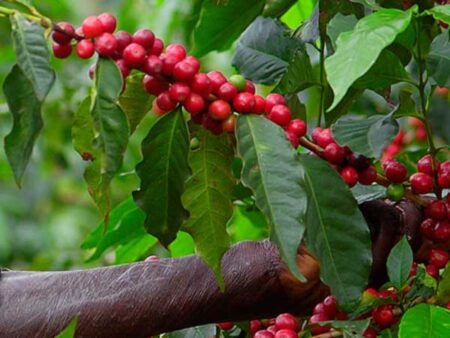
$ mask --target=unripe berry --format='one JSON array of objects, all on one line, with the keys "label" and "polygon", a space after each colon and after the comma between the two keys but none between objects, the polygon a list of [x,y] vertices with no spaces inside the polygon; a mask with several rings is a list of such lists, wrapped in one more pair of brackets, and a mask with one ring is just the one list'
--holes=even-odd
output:
[{"label": "unripe berry", "polygon": [[199,69],[200,68],[193,63],[185,60],[181,61],[174,65],[173,71],[173,75],[177,81],[180,81],[187,82],[191,81],[194,76],[198,71]]},{"label": "unripe berry", "polygon": [[57,43],[53,43],[52,47],[54,56],[57,58],[63,59],[68,57],[70,56],[72,52],[72,48],[71,44],[63,44],[61,45]]},{"label": "unripe berry", "polygon": [[342,163],[344,161],[345,157],[345,151],[342,147],[335,143],[329,143],[325,148],[323,154],[324,156],[330,163],[338,165]]},{"label": "unripe berry", "polygon": [[298,338],[298,334],[295,331],[287,329],[281,329],[275,333],[275,338]]},{"label": "unripe berry", "polygon": [[210,94],[211,90],[211,82],[207,74],[203,73],[197,73],[199,74],[195,74],[191,82],[191,90],[194,92],[199,94],[203,96],[207,96]]},{"label": "unripe berry", "polygon": [[221,72],[217,71],[212,71],[206,74],[210,80],[211,90],[212,93],[217,94],[218,90],[222,84],[226,83],[228,81],[227,80],[223,74]]},{"label": "unripe berry", "polygon": [[178,102],[182,102],[189,96],[190,92],[190,88],[187,84],[183,83],[175,83],[170,86],[169,91],[170,98],[174,101]]},{"label": "unripe berry", "polygon": [[277,93],[271,93],[267,95],[265,102],[265,111],[268,115],[269,114],[273,107],[273,106],[281,104],[282,105],[286,105],[286,102],[283,96]]},{"label": "unripe berry", "polygon": [[222,84],[218,90],[217,94],[220,99],[227,101],[232,101],[234,98],[238,93],[238,89],[232,84],[228,82]]},{"label": "unripe berry", "polygon": [[127,65],[131,68],[139,68],[144,63],[146,55],[145,49],[140,45],[136,43],[130,43],[123,51],[123,58]]},{"label": "unripe berry", "polygon": [[117,23],[116,18],[110,13],[103,13],[96,17],[101,22],[103,26],[104,32],[111,33],[112,33],[115,31]]},{"label": "unripe berry", "polygon": [[255,103],[254,109],[253,109],[252,113],[257,114],[263,114],[265,110],[265,100],[262,96],[258,95],[254,95]]},{"label": "unripe berry", "polygon": [[364,170],[360,172],[359,171],[358,177],[359,175],[359,183],[363,184],[364,185],[370,185],[377,180],[377,173],[376,168],[372,165],[371,165]]},{"label": "unripe berry", "polygon": [[426,174],[422,173],[414,173],[410,178],[411,187],[414,193],[419,194],[424,194],[429,193],[433,191],[433,181],[432,177]]},{"label": "unripe berry", "polygon": [[236,111],[240,113],[250,113],[253,111],[255,104],[255,100],[254,95],[249,93],[243,92],[237,94],[233,100],[233,106]]},{"label": "unripe berry", "polygon": [[233,328],[234,327],[234,323],[232,322],[222,322],[217,324],[220,329],[223,330],[229,330]]},{"label": "unripe berry", "polygon": [[[423,156],[417,163],[417,167],[418,171],[429,175],[432,176],[434,175],[433,166],[432,164],[433,162],[432,156],[428,154],[428,155]],[[439,168],[439,163],[436,159],[434,162],[434,169],[437,171]]]},{"label": "unripe berry", "polygon": [[340,173],[341,177],[346,184],[350,187],[353,187],[358,181],[358,173],[353,167],[347,166],[343,168]]},{"label": "unripe berry", "polygon": [[284,313],[279,315],[278,315],[275,320],[275,325],[277,330],[286,329],[292,330],[293,331],[297,331],[299,325],[297,320],[294,316],[289,313]]},{"label": "unripe berry", "polygon": [[194,93],[191,92],[183,103],[185,110],[191,114],[197,114],[201,112],[205,107],[205,102],[203,98],[203,97],[198,94]]},{"label": "unripe berry", "polygon": [[373,310],[372,315],[373,318],[376,323],[383,328],[389,327],[394,324],[395,320],[395,318],[394,314],[392,310],[392,305],[390,304],[385,304],[379,306]]},{"label": "unripe berry", "polygon": [[306,133],[307,128],[306,124],[303,120],[299,119],[294,119],[289,122],[287,129],[288,131],[293,133],[298,137],[303,137]]},{"label": "unripe berry", "polygon": [[111,33],[103,33],[102,35],[95,39],[95,47],[98,54],[103,57],[107,57],[112,56],[117,49],[117,42],[114,37]]},{"label": "unripe berry", "polygon": [[239,91],[243,91],[246,87],[246,79],[241,75],[232,75],[231,77],[230,75],[229,82]]},{"label": "unripe berry", "polygon": [[272,109],[268,115],[268,118],[273,122],[281,126],[287,126],[291,120],[291,113],[288,107],[284,105],[276,105],[272,107]]},{"label": "unripe berry", "polygon": [[444,250],[436,248],[432,248],[429,253],[429,258],[428,262],[438,268],[444,268],[447,264],[449,260],[449,253]]},{"label": "unripe berry", "polygon": [[94,43],[91,40],[85,39],[78,41],[76,47],[76,53],[79,58],[83,59],[87,59],[93,56],[93,55],[95,51],[95,47]]},{"label": "unripe berry", "polygon": [[130,70],[123,59],[120,59],[116,61],[116,63],[118,67],[122,74],[123,79],[124,79],[130,74]]},{"label": "unripe berry", "polygon": [[171,99],[169,94],[168,91],[162,92],[164,93],[159,94],[156,100],[156,102],[159,108],[164,111],[167,112],[171,111],[175,109],[177,105],[177,102]]},{"label": "unripe berry", "polygon": [[96,17],[94,16],[89,16],[83,20],[81,28],[82,28],[83,33],[86,38],[94,38],[99,36],[103,33],[105,32],[102,22]]},{"label": "unripe berry", "polygon": [[222,100],[216,100],[210,104],[208,109],[210,117],[216,120],[222,121],[227,119],[231,114],[232,113],[230,105],[226,101]]},{"label": "unripe berry", "polygon": [[158,38],[155,38],[152,48],[150,52],[150,54],[158,56],[161,55],[162,52],[164,48],[164,44],[162,40]]},{"label": "unripe berry", "polygon": [[73,26],[69,23],[65,22],[59,22],[57,25],[66,32],[68,33],[66,34],[61,32],[55,31],[52,33],[52,37],[53,41],[57,43],[62,45],[69,44],[72,40],[72,39],[71,35],[75,35],[75,30]]},{"label": "unripe berry", "polygon": [[157,75],[161,74],[163,66],[163,64],[160,58],[154,55],[149,55],[145,60],[142,67],[142,70],[146,73],[150,75]]},{"label": "unripe berry", "polygon": [[142,46],[145,50],[151,50],[152,47],[155,39],[154,33],[151,31],[147,29],[141,29],[137,31],[136,31],[133,36],[133,42],[138,44]]},{"label": "unripe berry", "polygon": [[116,33],[115,36],[117,43],[117,50],[120,52],[122,52],[127,46],[133,42],[132,37],[128,32],[122,31],[120,31]]},{"label": "unripe berry", "polygon": [[232,114],[227,119],[222,122],[222,127],[223,131],[231,134],[235,132],[235,128],[237,120],[236,116]]},{"label": "unripe berry", "polygon": [[435,266],[431,264],[430,264],[426,266],[426,269],[425,269],[428,274],[435,279],[438,279],[439,277],[439,269]]},{"label": "unripe berry", "polygon": [[386,176],[388,180],[394,183],[402,183],[405,179],[407,175],[407,171],[405,166],[401,163],[397,161],[393,160],[392,160],[384,167],[384,171]]},{"label": "unripe berry", "polygon": [[179,61],[183,60],[186,56],[186,51],[183,45],[179,44],[169,44],[166,49],[165,51],[166,55],[171,55],[177,58],[178,60]]},{"label": "unripe berry", "polygon": [[404,197],[405,193],[405,189],[403,185],[401,184],[390,184],[387,189],[386,194],[389,199],[397,202],[401,200]]},{"label": "unripe berry", "polygon": [[425,213],[426,216],[431,218],[435,220],[442,220],[447,218],[447,210],[445,202],[440,200],[436,200],[429,203],[426,208]]},{"label": "unripe berry", "polygon": [[149,94],[156,96],[166,91],[169,87],[168,83],[166,81],[153,76],[147,75],[145,75],[143,80],[144,88]]}]

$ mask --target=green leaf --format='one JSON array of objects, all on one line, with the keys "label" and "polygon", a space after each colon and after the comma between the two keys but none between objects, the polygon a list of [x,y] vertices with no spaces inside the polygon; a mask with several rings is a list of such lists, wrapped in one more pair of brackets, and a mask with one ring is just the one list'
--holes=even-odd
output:
[{"label": "green leaf", "polygon": [[381,198],[384,198],[386,195],[386,188],[380,185],[376,184],[367,186],[367,185],[356,184],[351,190],[353,195],[357,201],[358,204],[361,204],[365,202],[370,201]]},{"label": "green leaf", "polygon": [[264,84],[273,84],[282,78],[295,54],[296,50],[302,46],[301,41],[286,35],[287,31],[285,26],[273,19],[269,18],[258,17],[245,31],[239,40],[232,63],[243,76],[257,83]]},{"label": "green leaf", "polygon": [[117,66],[112,60],[100,58],[96,66],[95,83],[95,87],[92,93],[93,104],[90,111],[92,116],[93,124],[96,136],[93,142],[93,146],[96,156],[92,163],[85,171],[85,178],[88,184],[90,194],[107,221],[110,209],[110,185],[111,181],[115,175],[121,168],[124,154],[128,143],[129,131],[127,117],[117,103],[122,87],[122,77],[120,71]]},{"label": "green leaf", "polygon": [[407,282],[413,261],[413,253],[408,241],[405,235],[392,249],[388,257],[387,262],[387,269],[388,275],[395,288],[398,290],[402,289],[406,282]]},{"label": "green leaf", "polygon": [[327,34],[330,38],[334,48],[336,48],[336,41],[339,35],[344,32],[352,31],[357,23],[359,21],[354,14],[346,15],[340,14],[342,13],[337,13],[330,21],[327,26]]},{"label": "green leaf", "polygon": [[262,11],[265,4],[265,0],[256,0],[243,2],[239,0],[229,0],[225,1],[203,1],[199,22],[195,28],[193,34],[194,45],[192,53],[199,57],[204,55],[214,50],[221,51],[227,50],[231,45],[247,27]]},{"label": "green leaf", "polygon": [[400,90],[399,97],[399,104],[397,107],[394,112],[394,117],[397,118],[408,116],[419,117],[417,118],[422,118],[422,114],[417,111],[416,104],[414,100],[412,98],[412,93],[408,91],[404,90]]},{"label": "green leaf", "polygon": [[275,90],[276,91],[285,94],[295,94],[300,91],[314,84],[314,79],[313,72],[310,60],[305,48],[301,47],[302,48],[297,49],[295,53],[279,83]]},{"label": "green leaf", "polygon": [[450,24],[450,5],[443,5],[439,6],[434,6],[434,7],[430,9],[425,11],[424,14],[431,15],[437,20]]},{"label": "green leaf", "polygon": [[299,278],[304,279],[298,270],[296,263],[296,254],[304,233],[303,219],[306,209],[306,196],[302,186],[303,181],[302,174],[302,169],[298,161],[296,152],[286,138],[283,129],[274,124],[270,121],[260,116],[248,115],[241,115],[238,119],[237,129],[236,133],[239,153],[243,161],[243,167],[241,179],[244,185],[252,189],[255,194],[256,204],[266,217],[271,228],[271,238],[278,247],[282,257],[288,265],[291,271]]},{"label": "green leaf", "polygon": [[19,67],[15,65],[5,80],[3,86],[3,90],[11,113],[13,118],[13,127],[11,131],[5,138],[5,151],[17,184],[20,188],[23,175],[28,164],[31,156],[34,144],[43,126],[41,114],[41,103],[36,96],[31,83]]},{"label": "green leaf", "polygon": [[442,277],[438,284],[437,297],[438,303],[444,306],[446,306],[450,301],[450,264],[447,264],[442,275]]},{"label": "green leaf", "polygon": [[331,321],[331,326],[336,329],[341,329],[344,335],[342,336],[345,338],[360,338],[364,332],[368,327],[370,323],[370,318],[365,320],[340,321],[336,320]]},{"label": "green leaf", "polygon": [[142,235],[134,239],[130,240],[126,243],[117,247],[115,254],[115,264],[123,264],[135,262],[139,260],[153,247],[157,244],[157,240],[154,236],[149,235],[143,231]]},{"label": "green leaf", "polygon": [[410,23],[413,11],[417,11],[417,6],[408,11],[403,11],[395,9],[383,9],[367,16],[360,20],[352,31],[343,33],[339,37],[336,43],[337,45],[336,53],[325,60],[325,65],[328,81],[334,93],[334,100],[331,106],[328,110],[332,110],[341,100],[354,82],[368,71],[375,63],[383,49],[393,43],[398,34],[404,31]]},{"label": "green leaf", "polygon": [[364,91],[363,89],[356,89],[351,87],[347,92],[344,97],[336,107],[329,111],[325,113],[325,117],[327,128],[339,118],[347,113],[352,106],[356,99],[362,95]]},{"label": "green leaf", "polygon": [[152,106],[153,96],[149,95],[145,90],[142,84],[144,74],[138,73],[127,77],[126,89],[122,94],[119,99],[119,104],[127,116],[130,127],[130,133],[132,134],[141,121],[150,110]]},{"label": "green leaf", "polygon": [[438,137],[445,141],[448,145],[450,142],[450,115],[448,112],[448,102],[446,98],[435,96],[432,101],[430,112],[428,116],[431,123],[433,134]]},{"label": "green leaf", "polygon": [[366,74],[355,82],[353,86],[358,89],[370,89],[374,90],[378,89],[385,88],[395,83],[402,82],[410,82],[411,78],[398,57],[393,53],[387,50],[383,50],[374,65],[369,70]]},{"label": "green leaf", "polygon": [[73,318],[66,328],[58,334],[55,338],[71,338],[75,337],[75,334],[78,322],[78,316],[74,317],[76,318]]},{"label": "green leaf", "polygon": [[81,156],[85,160],[94,160],[97,155],[97,153],[93,146],[93,142],[95,138],[95,134],[92,117],[90,113],[90,109],[92,102],[91,96],[89,96],[83,100],[78,109],[74,114],[73,122],[72,127],[72,141],[75,149]]},{"label": "green leaf", "polygon": [[386,116],[382,115],[374,115],[367,117],[363,117],[345,116],[338,120],[332,127],[332,133],[338,143],[343,146],[348,146],[356,153],[364,155],[371,158],[379,159],[386,146],[390,144],[398,132],[399,126],[392,114]]},{"label": "green leaf", "polygon": [[450,87],[450,47],[449,32],[446,30],[435,38],[434,39],[431,44],[427,59],[426,60],[426,65],[429,77],[432,77],[439,86]]},{"label": "green leaf", "polygon": [[22,70],[24,75],[32,85],[35,95],[39,101],[43,102],[53,84],[55,79],[55,75],[49,63],[49,54],[46,40],[44,36],[44,30],[39,24],[26,20],[21,14],[16,12],[10,16],[12,31],[12,37],[14,42],[18,65]]},{"label": "green leaf", "polygon": [[279,17],[289,10],[289,8],[293,6],[297,1],[298,0],[266,0],[266,3],[264,7],[263,14],[261,15],[268,17]]},{"label": "green leaf", "polygon": [[209,324],[207,325],[194,327],[168,333],[162,335],[163,338],[205,338],[216,337],[217,327],[215,324]]},{"label": "green leaf", "polygon": [[304,168],[305,185],[308,195],[308,206],[306,216],[306,242],[309,249],[319,260],[321,268],[321,279],[331,288],[331,292],[337,299],[341,307],[345,310],[350,310],[358,304],[360,296],[367,283],[372,261],[370,233],[365,220],[350,190],[342,180],[338,173],[322,159],[309,155],[300,155],[300,161]]},{"label": "green leaf", "polygon": [[204,260],[211,268],[223,286],[220,267],[222,257],[229,247],[230,239],[226,230],[227,224],[233,214],[232,194],[235,183],[233,177],[231,168],[234,157],[234,152],[227,135],[217,136],[201,127],[191,128],[191,136],[199,139],[199,148],[189,154],[189,164],[192,170],[192,176],[187,180],[185,190],[182,199],[183,205],[191,215],[183,227],[194,239],[197,249]]},{"label": "green leaf", "polygon": [[421,304],[409,309],[403,316],[399,328],[399,338],[412,338],[435,337],[448,337],[450,330],[450,311],[444,308],[430,305],[428,304]]},{"label": "green leaf", "polygon": [[146,213],[145,227],[147,232],[158,238],[163,245],[167,246],[175,239],[176,234],[188,214],[182,205],[181,198],[184,191],[185,182],[190,173],[188,162],[189,144],[189,133],[181,110],[180,108],[161,117],[152,127],[142,143],[143,160],[136,166],[136,171],[141,181],[140,189],[133,194],[137,204]]}]

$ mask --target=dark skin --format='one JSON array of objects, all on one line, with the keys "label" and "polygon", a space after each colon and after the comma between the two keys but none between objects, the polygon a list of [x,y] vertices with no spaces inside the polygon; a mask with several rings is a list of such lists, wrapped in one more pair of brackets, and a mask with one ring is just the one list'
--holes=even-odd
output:
[{"label": "dark skin", "polygon": [[[234,321],[271,317],[283,312],[290,312],[305,315],[330,292],[320,280],[320,270],[318,262],[302,245],[298,251],[297,262],[299,269],[308,281],[302,284],[291,274],[282,261],[276,248],[268,241],[256,242],[244,242],[232,247],[223,258],[222,269],[226,287],[222,294],[213,274],[199,258],[166,259],[156,262],[146,262],[80,271],[27,273],[23,272],[3,272],[0,284],[0,337],[53,337],[78,315],[77,337],[146,337],[160,333],[211,322]],[[420,211],[414,207],[406,217],[400,214],[402,209],[409,208],[411,204],[403,205],[400,209],[382,202],[377,204],[363,206],[362,210],[372,230],[374,249],[375,260],[373,275],[377,275],[376,269],[384,268],[383,260],[395,241],[390,237],[401,237],[401,231],[416,231],[420,222]],[[399,229],[394,235],[390,232],[380,231],[384,227]],[[389,249],[379,243],[389,239]],[[380,217],[380,208],[390,217]]]}]

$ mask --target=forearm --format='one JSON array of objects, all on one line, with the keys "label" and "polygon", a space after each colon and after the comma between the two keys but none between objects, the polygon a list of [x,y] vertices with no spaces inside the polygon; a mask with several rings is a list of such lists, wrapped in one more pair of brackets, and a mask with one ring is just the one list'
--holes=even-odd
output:
[{"label": "forearm", "polygon": [[220,292],[214,275],[200,259],[195,257],[172,259],[82,271],[25,274],[10,272],[3,273],[0,289],[0,337],[52,337],[67,325],[74,316],[79,315],[78,337],[146,337],[157,333],[209,322],[246,319],[253,317],[270,316],[285,311],[301,310],[303,305],[305,310],[315,304],[326,291],[323,286],[313,285],[315,296],[306,297],[302,294],[286,294],[285,284],[290,282],[279,278],[287,275],[277,251],[268,241],[262,242],[248,242],[232,247],[225,256],[223,262],[223,272],[226,288],[224,293]]}]

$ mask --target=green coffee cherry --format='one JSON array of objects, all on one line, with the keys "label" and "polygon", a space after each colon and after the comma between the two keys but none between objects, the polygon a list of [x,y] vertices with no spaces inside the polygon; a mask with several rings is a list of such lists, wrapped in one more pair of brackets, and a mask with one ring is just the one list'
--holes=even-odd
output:
[{"label": "green coffee cherry", "polygon": [[194,137],[190,140],[190,149],[193,151],[198,150],[200,147],[200,142],[198,138]]},{"label": "green coffee cherry", "polygon": [[246,87],[246,79],[241,75],[233,75],[229,78],[229,82],[236,87],[239,91],[243,91]]},{"label": "green coffee cherry", "polygon": [[397,202],[401,200],[404,196],[405,192],[405,189],[403,185],[401,184],[392,184],[388,186],[387,191],[387,197],[392,200]]}]

